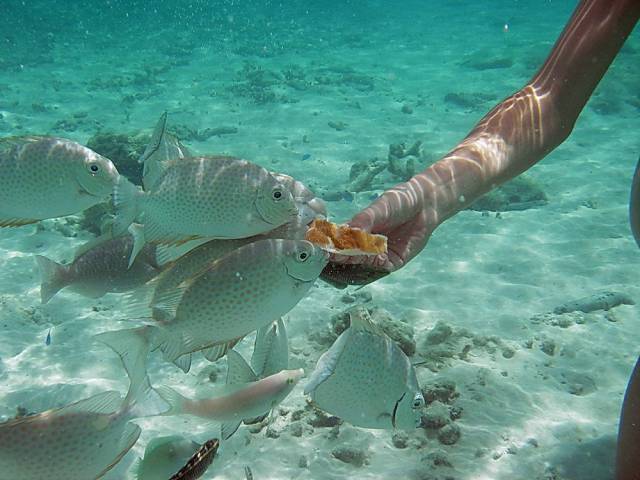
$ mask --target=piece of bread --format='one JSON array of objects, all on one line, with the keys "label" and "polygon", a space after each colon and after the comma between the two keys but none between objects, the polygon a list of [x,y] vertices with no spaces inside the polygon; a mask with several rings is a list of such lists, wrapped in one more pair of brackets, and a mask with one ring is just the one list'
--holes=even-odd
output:
[{"label": "piece of bread", "polygon": [[387,238],[382,235],[368,233],[360,229],[350,227],[347,225],[338,225],[325,220],[316,219],[312,223],[305,236],[305,239],[315,244],[332,253],[336,253],[344,255],[375,255],[387,252]]}]

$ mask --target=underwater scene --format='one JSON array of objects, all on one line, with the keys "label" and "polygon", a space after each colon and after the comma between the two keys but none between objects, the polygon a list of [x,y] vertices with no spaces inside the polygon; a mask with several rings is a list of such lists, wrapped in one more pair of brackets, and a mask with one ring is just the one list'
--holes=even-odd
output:
[{"label": "underwater scene", "polygon": [[[622,404],[640,349],[640,172],[633,177],[640,153],[640,31],[632,29],[640,13],[632,0],[611,0],[613,13],[630,4],[619,43],[580,68],[576,87],[553,95],[577,56],[560,45],[558,58],[545,62],[576,8],[584,13],[567,32],[577,38],[603,1],[442,0],[250,1],[219,0],[121,1],[1,0],[0,5],[0,480],[275,480],[279,479],[536,480],[630,480],[640,478],[640,458],[629,454],[615,467]],[[640,451],[638,404],[627,415],[630,451]],[[527,85],[544,64],[553,72],[511,103],[502,101]],[[579,116],[569,137],[573,120],[557,122],[545,112],[570,110]],[[520,97],[533,113],[491,123],[516,108]],[[590,88],[581,101],[581,77],[598,76]],[[629,399],[640,401],[640,391],[629,388]]]}]

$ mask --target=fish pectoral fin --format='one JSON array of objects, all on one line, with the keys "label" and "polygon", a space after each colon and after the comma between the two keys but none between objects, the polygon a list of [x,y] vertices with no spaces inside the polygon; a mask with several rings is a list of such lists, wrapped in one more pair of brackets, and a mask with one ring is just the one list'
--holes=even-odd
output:
[{"label": "fish pectoral fin", "polygon": [[238,429],[241,423],[240,421],[233,421],[229,422],[225,422],[221,424],[221,436],[223,440],[229,439]]}]

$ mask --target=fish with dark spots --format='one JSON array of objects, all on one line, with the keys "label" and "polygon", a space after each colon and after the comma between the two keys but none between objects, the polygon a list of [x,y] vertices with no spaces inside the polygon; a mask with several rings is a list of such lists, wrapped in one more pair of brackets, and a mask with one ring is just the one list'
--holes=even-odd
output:
[{"label": "fish with dark spots", "polygon": [[212,463],[214,459],[220,444],[218,439],[211,439],[204,443],[200,448],[189,460],[184,467],[180,469],[177,473],[172,476],[169,480],[196,480],[202,477]]},{"label": "fish with dark spots", "polygon": [[47,303],[60,289],[67,288],[86,297],[98,298],[109,292],[123,292],[131,290],[145,283],[159,274],[161,270],[156,260],[156,246],[151,244],[145,245],[142,251],[136,258],[131,267],[128,268],[129,257],[133,246],[133,238],[129,235],[114,238],[98,239],[81,248],[82,252],[78,254],[70,265],[62,265],[46,257],[39,255],[35,257],[40,269],[42,277],[41,290],[41,303]]},{"label": "fish with dark spots", "polygon": [[107,199],[119,177],[117,170],[110,160],[73,141],[54,137],[25,136],[0,139],[0,227],[26,225],[44,219],[59,217],[77,213]]}]

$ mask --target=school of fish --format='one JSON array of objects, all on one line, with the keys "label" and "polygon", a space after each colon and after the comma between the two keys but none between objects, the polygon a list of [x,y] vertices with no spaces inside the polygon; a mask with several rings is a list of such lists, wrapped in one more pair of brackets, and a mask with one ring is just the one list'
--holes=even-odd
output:
[{"label": "school of fish", "polygon": [[[97,204],[112,202],[116,212],[109,230],[79,248],[69,260],[33,255],[41,274],[40,302],[64,302],[69,291],[90,298],[122,293],[124,317],[135,325],[127,329],[109,329],[95,338],[117,354],[131,384],[124,400],[118,392],[106,391],[68,405],[0,422],[0,480],[96,480],[115,467],[136,443],[141,432],[136,418],[190,415],[220,424],[214,435],[197,441],[187,431],[151,440],[133,470],[138,480],[198,479],[209,469],[221,442],[228,440],[242,425],[266,421],[274,408],[292,393],[306,372],[289,366],[289,342],[283,317],[306,296],[329,261],[329,252],[304,238],[312,221],[328,217],[325,204],[302,183],[283,173],[273,172],[247,160],[229,156],[195,155],[167,130],[167,113],[160,117],[140,161],[143,171],[142,186],[132,184],[108,159],[75,142],[61,138],[28,136],[0,139],[0,227],[16,227],[78,213]],[[363,428],[416,429],[424,402],[413,366],[405,354],[365,315],[355,316],[349,327],[319,361],[304,390],[318,407]],[[200,352],[211,362],[227,357],[226,383],[200,389],[195,398],[168,385],[152,385],[146,366],[156,351],[183,371],[190,371],[194,354]],[[255,333],[253,352],[249,362],[234,348],[243,338]],[[56,343],[49,330],[44,344]]]}]

